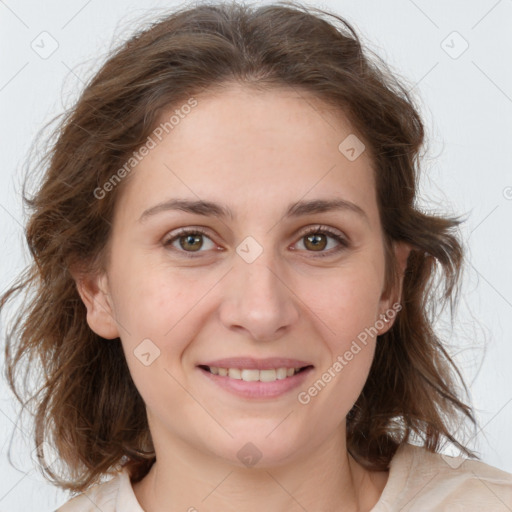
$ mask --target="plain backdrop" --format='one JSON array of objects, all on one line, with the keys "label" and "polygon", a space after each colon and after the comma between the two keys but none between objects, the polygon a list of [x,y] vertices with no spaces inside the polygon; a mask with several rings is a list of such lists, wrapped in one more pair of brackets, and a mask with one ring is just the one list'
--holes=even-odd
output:
[{"label": "plain backdrop", "polygon": [[[421,184],[421,204],[430,210],[466,215],[462,231],[469,252],[463,291],[454,328],[441,318],[437,327],[447,340],[449,349],[466,379],[481,428],[470,446],[477,450],[483,461],[512,473],[512,365],[512,274],[509,267],[512,260],[512,143],[512,0],[500,0],[428,2],[424,0],[350,1],[309,2],[341,14],[358,30],[364,43],[386,60],[395,72],[404,78],[421,106],[430,147]],[[28,261],[23,238],[24,215],[20,198],[23,166],[36,133],[49,119],[71,105],[87,79],[98,69],[110,49],[137,29],[139,21],[177,4],[169,1],[129,0],[48,0],[44,2],[0,0],[0,100],[1,110],[0,223],[1,229],[0,290],[4,290]],[[0,511],[55,510],[68,496],[44,481],[32,462],[31,453],[34,447],[28,426],[15,426],[17,408],[3,378],[0,385]],[[13,459],[16,469],[6,459],[13,432]]]}]

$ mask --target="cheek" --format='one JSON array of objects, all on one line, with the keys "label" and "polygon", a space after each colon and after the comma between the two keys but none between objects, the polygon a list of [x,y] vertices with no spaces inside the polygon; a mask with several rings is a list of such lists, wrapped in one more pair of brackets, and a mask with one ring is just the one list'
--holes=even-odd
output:
[{"label": "cheek", "polygon": [[315,428],[325,428],[328,424],[332,429],[345,418],[360,394],[368,377],[375,351],[376,337],[372,329],[376,322],[380,292],[380,281],[378,274],[365,267],[365,271],[359,271],[354,268],[341,270],[327,281],[323,287],[315,288],[316,292],[308,295],[307,306],[315,313],[317,332],[328,357],[324,357],[315,379],[311,386],[302,390],[302,394],[298,397],[301,404],[308,404],[320,411],[331,411],[328,418],[320,413],[316,415],[322,426],[315,422]]},{"label": "cheek", "polygon": [[193,305],[194,294],[190,287],[183,283],[183,279],[175,272],[171,272],[157,264],[150,264],[146,261],[139,261],[134,257],[124,259],[115,267],[111,274],[111,287],[115,308],[116,318],[126,328],[125,336],[134,338],[147,337],[154,337],[160,340],[173,326]]},{"label": "cheek", "polygon": [[341,350],[346,343],[365,329],[373,325],[378,317],[379,305],[383,281],[383,271],[378,263],[372,264],[354,264],[337,268],[315,281],[315,287],[308,282],[301,296],[307,297],[305,302],[310,310],[315,312],[324,328],[328,339],[333,340],[332,345],[338,345]]},{"label": "cheek", "polygon": [[201,295],[184,284],[182,279],[155,266],[143,272],[135,272],[127,266],[123,269],[119,268],[119,278],[115,282],[115,296],[114,300],[119,321],[126,328],[121,330],[121,342],[130,373],[137,389],[148,407],[155,408],[161,407],[162,391],[178,407],[185,406],[187,402],[182,389],[173,376],[182,381],[182,376],[176,373],[175,368],[192,334],[186,330],[192,327],[187,320],[191,311]]},{"label": "cheek", "polygon": [[220,278],[211,272],[201,277],[196,273],[186,272],[156,264],[150,266],[146,264],[144,271],[134,271],[137,267],[134,262],[127,261],[119,266],[113,276],[113,293],[117,320],[124,327],[120,329],[122,342],[128,364],[136,382],[138,377],[143,378],[142,385],[147,385],[148,373],[139,359],[141,354],[151,354],[146,359],[154,360],[150,366],[149,380],[170,379],[165,369],[174,373],[190,341],[194,339],[204,324],[206,296]]}]

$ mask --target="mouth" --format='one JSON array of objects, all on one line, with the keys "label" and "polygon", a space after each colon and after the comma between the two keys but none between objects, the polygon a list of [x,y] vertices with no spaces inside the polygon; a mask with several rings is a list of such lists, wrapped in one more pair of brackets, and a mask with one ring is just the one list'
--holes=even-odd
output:
[{"label": "mouth", "polygon": [[206,378],[206,382],[223,391],[240,398],[265,401],[269,399],[276,399],[289,394],[292,390],[305,385],[309,375],[314,369],[314,365],[293,359],[275,359],[258,360],[247,358],[233,358],[197,365],[198,371]]},{"label": "mouth", "polygon": [[274,382],[278,380],[284,380],[292,377],[313,367],[312,365],[308,365],[299,367],[283,367],[262,369],[248,368],[229,368],[204,365],[197,366],[204,371],[214,375],[231,379],[240,380],[247,382]]}]

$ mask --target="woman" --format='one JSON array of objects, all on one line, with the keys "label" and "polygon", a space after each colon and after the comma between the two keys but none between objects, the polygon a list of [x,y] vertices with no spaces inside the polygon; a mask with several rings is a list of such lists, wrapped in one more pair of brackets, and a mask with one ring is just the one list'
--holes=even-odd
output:
[{"label": "woman", "polygon": [[[419,154],[424,138],[422,122],[405,88],[376,60],[365,54],[352,27],[338,16],[290,2],[261,7],[232,4],[206,4],[174,12],[121,46],[97,73],[63,123],[41,187],[28,202],[32,209],[26,236],[35,262],[3,298],[2,305],[21,290],[36,290],[9,334],[7,349],[8,378],[21,397],[15,377],[26,358],[38,358],[45,371],[40,393],[36,398],[36,440],[45,474],[59,487],[82,493],[62,506],[58,511],[281,510],[385,511],[394,510],[495,510],[512,506],[512,476],[479,461],[456,436],[456,426],[465,419],[476,425],[472,410],[455,391],[458,371],[432,328],[431,306],[454,301],[464,254],[455,232],[460,220],[425,214],[415,208]],[[443,456],[439,450],[448,439],[462,451],[460,459]],[[441,297],[432,285],[436,276],[445,279]],[[47,460],[52,445],[60,459]]]}]

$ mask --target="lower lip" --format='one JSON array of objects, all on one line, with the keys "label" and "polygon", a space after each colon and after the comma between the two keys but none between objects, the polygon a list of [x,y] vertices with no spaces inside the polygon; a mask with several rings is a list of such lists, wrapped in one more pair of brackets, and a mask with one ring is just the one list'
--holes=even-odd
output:
[{"label": "lower lip", "polygon": [[257,399],[258,398],[275,398],[280,396],[301,385],[313,369],[312,366],[290,377],[283,379],[270,382],[265,382],[257,381],[247,382],[240,379],[235,379],[225,376],[215,375],[208,371],[198,367],[199,371],[213,382],[229,392],[241,397]]}]

